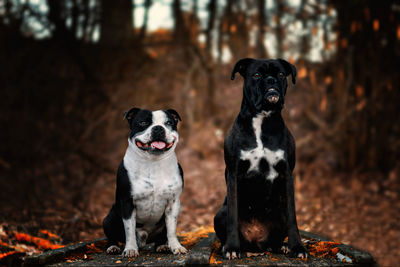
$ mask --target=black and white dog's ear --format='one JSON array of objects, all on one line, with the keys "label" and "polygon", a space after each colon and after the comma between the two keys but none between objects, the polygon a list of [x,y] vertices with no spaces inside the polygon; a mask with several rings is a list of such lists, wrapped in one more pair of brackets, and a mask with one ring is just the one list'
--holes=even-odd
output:
[{"label": "black and white dog's ear", "polygon": [[175,122],[182,121],[181,117],[180,116],[176,110],[172,109],[167,109],[169,110],[164,110],[168,113],[174,118]]},{"label": "black and white dog's ear", "polygon": [[235,79],[235,75],[238,71],[243,77],[245,77],[245,73],[248,65],[255,60],[251,58],[244,58],[237,61],[237,62],[234,67],[231,74],[231,80],[233,80]]},{"label": "black and white dog's ear", "polygon": [[130,125],[133,119],[141,109],[139,108],[131,108],[131,109],[125,112],[124,113],[124,119],[126,119]]},{"label": "black and white dog's ear", "polygon": [[293,65],[285,60],[281,59],[277,59],[284,68],[285,69],[285,73],[286,77],[290,75],[292,76],[292,83],[295,84],[296,82],[297,71],[294,65]]}]

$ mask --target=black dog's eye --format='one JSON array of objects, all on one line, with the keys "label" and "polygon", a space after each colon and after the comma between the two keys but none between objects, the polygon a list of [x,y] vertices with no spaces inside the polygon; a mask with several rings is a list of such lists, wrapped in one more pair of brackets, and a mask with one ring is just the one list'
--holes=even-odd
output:
[{"label": "black dog's eye", "polygon": [[149,123],[145,121],[142,121],[140,122],[139,123],[140,126],[145,126],[149,125]]},{"label": "black dog's eye", "polygon": [[174,124],[172,120],[168,120],[166,123],[166,125],[172,126]]},{"label": "black dog's eye", "polygon": [[258,79],[260,79],[262,77],[260,73],[255,73],[255,75],[254,73],[252,77],[257,80]]},{"label": "black dog's eye", "polygon": [[284,73],[280,72],[278,75],[280,79],[281,77],[281,79],[285,77]]}]

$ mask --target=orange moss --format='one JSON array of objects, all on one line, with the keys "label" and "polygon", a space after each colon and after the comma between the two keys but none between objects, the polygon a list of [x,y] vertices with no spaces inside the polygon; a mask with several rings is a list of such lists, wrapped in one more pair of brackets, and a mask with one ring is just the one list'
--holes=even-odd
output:
[{"label": "orange moss", "polygon": [[202,238],[206,238],[210,232],[211,233],[215,231],[214,230],[213,226],[208,226],[204,227],[202,226],[195,231],[193,232],[188,232],[179,234],[179,235],[182,239],[181,243],[185,248],[190,249]]},{"label": "orange moss", "polygon": [[220,243],[218,241],[214,241],[214,243],[212,245],[212,252],[210,257],[209,264],[212,265],[222,264],[222,261],[219,261],[215,258],[217,258],[216,254],[220,247]]},{"label": "orange moss", "polygon": [[339,252],[339,248],[336,247],[341,243],[329,241],[320,241],[315,243],[314,243],[309,246],[308,251],[312,256],[321,257],[328,257],[332,258],[337,256],[335,255]]},{"label": "orange moss", "polygon": [[14,235],[17,240],[17,241],[22,242],[32,243],[36,246],[41,249],[57,249],[65,246],[62,245],[52,243],[48,240],[41,238],[32,236],[28,234],[15,232]]},{"label": "orange moss", "polygon": [[44,229],[40,230],[40,234],[41,233],[47,236],[52,239],[61,239],[61,237],[57,235],[46,230],[42,230]]},{"label": "orange moss", "polygon": [[94,244],[93,243],[89,245],[86,245],[86,250],[87,248],[86,253],[89,254],[102,253],[103,251],[103,250],[99,248]]},{"label": "orange moss", "polygon": [[10,255],[17,253],[17,251],[9,251],[11,252],[1,253],[0,254],[0,260]]}]

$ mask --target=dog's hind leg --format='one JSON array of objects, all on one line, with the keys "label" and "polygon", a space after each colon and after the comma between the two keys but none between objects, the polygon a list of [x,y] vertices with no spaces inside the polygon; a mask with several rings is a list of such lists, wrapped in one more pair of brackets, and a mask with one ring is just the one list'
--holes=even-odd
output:
[{"label": "dog's hind leg", "polygon": [[103,229],[106,236],[108,240],[107,251],[108,254],[119,254],[121,251],[119,247],[118,246],[118,242],[125,242],[125,234],[122,219],[116,212],[115,209],[115,205],[113,205],[108,215],[104,218],[103,223]]},{"label": "dog's hind leg", "polygon": [[136,239],[138,247],[140,248],[145,247],[148,236],[148,232],[142,229],[138,228],[136,230]]},{"label": "dog's hind leg", "polygon": [[214,219],[214,229],[216,234],[218,238],[221,242],[221,247],[225,245],[227,236],[227,207],[226,205],[227,199],[225,198],[224,202],[222,207],[215,216]]},{"label": "dog's hind leg", "polygon": [[164,224],[162,231],[154,236],[152,239],[153,239],[155,243],[154,247],[155,251],[160,252],[165,252],[170,251],[168,244],[167,231],[165,226]]},{"label": "dog's hind leg", "polygon": [[293,175],[288,164],[286,164],[285,178],[286,180],[286,196],[287,200],[286,205],[287,227],[288,231],[288,239],[289,249],[291,256],[298,258],[307,258],[308,255],[301,241],[301,240],[297,224],[296,215],[295,205],[294,190],[294,180]]}]

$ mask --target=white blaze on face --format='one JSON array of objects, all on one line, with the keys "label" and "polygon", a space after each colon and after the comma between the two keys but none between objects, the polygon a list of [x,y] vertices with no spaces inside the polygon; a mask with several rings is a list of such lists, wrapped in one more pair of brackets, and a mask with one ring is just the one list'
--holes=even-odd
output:
[{"label": "white blaze on face", "polygon": [[160,110],[157,110],[152,113],[153,118],[153,122],[152,127],[156,126],[157,125],[163,126],[167,119],[167,117],[164,111]]},{"label": "white blaze on face", "polygon": [[277,164],[279,161],[284,159],[284,150],[280,149],[273,151],[263,146],[261,139],[261,130],[263,119],[271,115],[272,111],[266,112],[264,111],[253,118],[252,122],[257,144],[256,148],[246,151],[242,150],[240,158],[242,160],[247,160],[250,162],[250,166],[248,172],[254,171],[258,171],[259,165],[261,159],[265,159],[269,166],[269,170],[268,175],[265,179],[272,181],[279,176],[273,166]]}]

